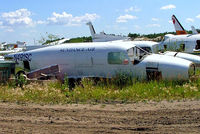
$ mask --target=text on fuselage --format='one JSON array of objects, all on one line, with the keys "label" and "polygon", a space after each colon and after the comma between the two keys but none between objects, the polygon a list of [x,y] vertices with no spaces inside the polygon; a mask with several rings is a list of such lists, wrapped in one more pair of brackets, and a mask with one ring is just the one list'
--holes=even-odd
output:
[{"label": "text on fuselage", "polygon": [[32,60],[31,56],[32,58],[32,54],[30,53],[24,53],[20,54],[15,54],[14,57],[15,61],[31,61]]},{"label": "text on fuselage", "polygon": [[69,48],[65,49],[60,49],[60,52],[90,52],[95,51],[95,48]]}]

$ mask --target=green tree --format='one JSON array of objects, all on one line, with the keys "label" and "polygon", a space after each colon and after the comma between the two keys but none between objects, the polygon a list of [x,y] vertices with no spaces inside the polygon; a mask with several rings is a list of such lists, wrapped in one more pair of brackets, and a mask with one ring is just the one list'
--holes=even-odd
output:
[{"label": "green tree", "polygon": [[[50,35],[47,31],[45,35],[46,36],[41,35],[41,39],[37,41],[39,42],[38,43],[42,44],[43,45],[49,44],[50,43],[55,42],[55,44],[55,46],[57,42],[56,41],[60,40],[60,39],[57,35],[51,34]],[[64,38],[60,38],[62,39]]]},{"label": "green tree", "polygon": [[141,34],[133,33],[129,33],[128,36],[129,37],[133,39],[139,37],[140,35]]}]

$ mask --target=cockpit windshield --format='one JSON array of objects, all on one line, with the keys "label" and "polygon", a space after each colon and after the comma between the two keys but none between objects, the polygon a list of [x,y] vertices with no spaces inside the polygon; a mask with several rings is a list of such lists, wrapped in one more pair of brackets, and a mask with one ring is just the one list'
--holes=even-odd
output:
[{"label": "cockpit windshield", "polygon": [[131,62],[135,65],[137,64],[145,58],[143,57],[147,57],[145,56],[149,54],[149,53],[141,48],[139,47],[135,47],[131,48],[127,50],[128,54],[129,57]]},{"label": "cockpit windshield", "polygon": [[150,47],[141,47],[142,49],[150,53],[152,53],[152,51]]}]

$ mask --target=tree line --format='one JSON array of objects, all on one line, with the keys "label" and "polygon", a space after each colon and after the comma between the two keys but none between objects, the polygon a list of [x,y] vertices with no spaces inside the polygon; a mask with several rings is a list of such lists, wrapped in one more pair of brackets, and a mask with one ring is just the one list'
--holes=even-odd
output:
[{"label": "tree line", "polygon": [[[136,38],[146,37],[150,39],[155,39],[153,38],[161,37],[161,38],[165,36],[167,34],[174,34],[174,35],[177,33],[173,32],[165,32],[163,33],[159,33],[147,34],[131,33],[128,34],[128,38],[129,36],[132,40]],[[51,34],[45,33],[47,34],[46,37],[42,36],[40,40],[38,42],[43,45],[45,45],[53,42],[58,41],[62,39],[64,39],[64,37],[60,38],[58,36]],[[88,36],[82,36],[84,37],[80,37],[72,38],[70,39],[65,41],[64,43],[73,43],[88,42],[92,42],[92,37],[90,36],[86,37]],[[189,34],[192,34],[192,31],[191,30],[186,32]],[[200,29],[196,29],[198,30],[196,31],[200,33]]]}]

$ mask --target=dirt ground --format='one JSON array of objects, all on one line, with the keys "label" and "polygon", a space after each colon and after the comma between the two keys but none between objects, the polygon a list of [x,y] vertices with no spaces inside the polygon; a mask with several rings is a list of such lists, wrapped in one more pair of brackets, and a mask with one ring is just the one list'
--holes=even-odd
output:
[{"label": "dirt ground", "polygon": [[200,101],[170,102],[154,102],[145,103],[123,104],[103,104],[93,105],[79,104],[57,105],[44,105],[44,106],[32,104],[20,104],[0,103],[0,133],[20,133],[18,134],[27,133],[55,134],[58,133],[60,134],[65,133],[96,133],[94,134],[103,133],[200,133]]}]

